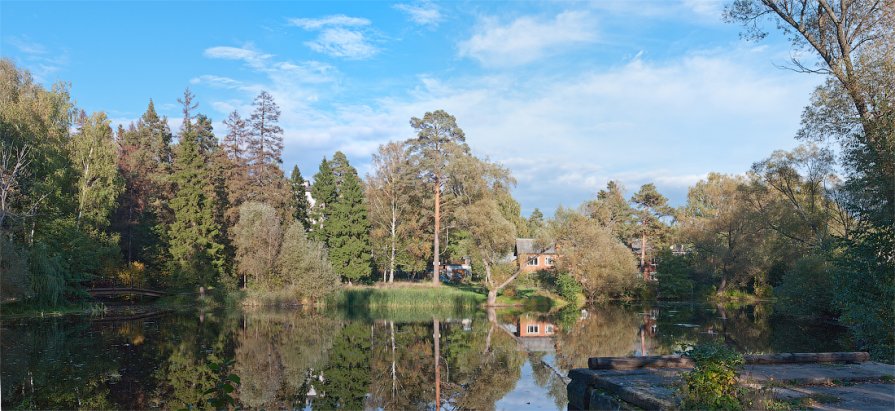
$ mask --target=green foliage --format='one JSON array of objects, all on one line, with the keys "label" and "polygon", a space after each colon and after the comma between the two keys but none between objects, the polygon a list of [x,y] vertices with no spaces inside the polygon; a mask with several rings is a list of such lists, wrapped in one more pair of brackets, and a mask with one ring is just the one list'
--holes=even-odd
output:
[{"label": "green foliage", "polygon": [[210,362],[208,365],[211,371],[220,375],[220,379],[215,383],[214,387],[210,388],[202,393],[207,396],[207,403],[216,409],[232,409],[237,407],[237,401],[233,394],[238,387],[241,381],[239,376],[233,373],[228,372],[235,362],[232,358],[228,360],[217,362]]},{"label": "green foliage", "polygon": [[694,361],[695,365],[693,370],[683,375],[682,400],[681,406],[686,409],[713,409],[738,410],[743,408],[738,397],[739,393],[737,382],[738,369],[744,364],[743,356],[724,345],[716,342],[694,346],[686,355]]},{"label": "green foliage", "polygon": [[290,186],[292,194],[292,202],[293,218],[301,223],[306,231],[310,229],[311,225],[309,217],[309,213],[310,205],[307,196],[305,184],[306,183],[301,174],[298,165],[295,165],[290,176]]},{"label": "green foliage", "polygon": [[318,171],[314,176],[314,182],[311,188],[312,197],[315,199],[315,204],[311,212],[311,220],[315,223],[310,232],[310,238],[328,245],[329,237],[327,230],[332,212],[338,195],[334,171],[325,157],[321,161]]},{"label": "green foliage", "polygon": [[680,300],[693,299],[695,290],[694,271],[691,257],[687,255],[675,255],[669,250],[662,250],[658,256],[658,271],[656,272],[658,297],[665,300]]},{"label": "green foliage", "polygon": [[833,280],[837,286],[834,299],[836,307],[841,313],[840,322],[849,327],[857,348],[868,350],[874,358],[890,363],[895,362],[895,330],[892,326],[895,322],[895,262],[888,253],[895,249],[895,229],[891,227],[866,234],[850,243],[845,252],[834,260],[834,275]]},{"label": "green foliage", "polygon": [[174,196],[170,202],[174,215],[174,222],[170,225],[168,234],[172,269],[177,284],[192,286],[206,286],[214,284],[223,278],[227,269],[222,240],[222,230],[214,213],[217,207],[215,194],[209,190],[213,187],[208,167],[209,158],[201,153],[196,133],[186,131],[181,134],[171,180],[176,187]]},{"label": "green foliage", "polygon": [[281,222],[274,208],[265,204],[254,202],[246,202],[240,208],[240,218],[233,230],[238,272],[244,276],[243,287],[252,286],[261,289],[267,288],[276,283],[276,264],[282,240]]},{"label": "green foliage", "polygon": [[326,224],[327,241],[330,257],[334,270],[348,282],[360,280],[369,276],[372,271],[369,232],[370,226],[368,219],[362,184],[354,168],[350,166],[343,154],[337,152],[333,162],[340,168],[334,170],[340,182],[338,186],[338,196]]},{"label": "green foliage", "polygon": [[321,371],[325,378],[322,389],[327,394],[322,400],[321,409],[346,409],[350,410],[363,408],[365,395],[370,382],[370,327],[363,323],[355,322],[343,328],[332,347],[328,366]]},{"label": "green foliage", "polygon": [[836,314],[833,302],[835,288],[834,283],[834,271],[823,255],[807,255],[796,261],[792,269],[784,275],[782,284],[775,289],[775,294],[778,298],[778,306],[781,312],[801,316],[821,316],[832,317]]},{"label": "green foliage", "polygon": [[294,221],[287,230],[284,236],[278,260],[278,266],[283,284],[288,286],[289,290],[297,295],[299,299],[319,300],[327,296],[339,286],[339,277],[330,264],[327,251],[322,244],[307,238],[302,224],[298,221]]},{"label": "green foliage", "polygon": [[589,300],[621,297],[634,291],[641,282],[632,253],[607,229],[594,220],[575,211],[559,208],[550,229],[557,248],[563,251],[562,258],[557,259],[557,270],[571,274],[580,283]]},{"label": "green foliage", "polygon": [[566,300],[570,302],[574,302],[578,299],[578,295],[582,292],[582,287],[574,277],[567,273],[562,273],[557,276],[555,286],[558,294]]}]

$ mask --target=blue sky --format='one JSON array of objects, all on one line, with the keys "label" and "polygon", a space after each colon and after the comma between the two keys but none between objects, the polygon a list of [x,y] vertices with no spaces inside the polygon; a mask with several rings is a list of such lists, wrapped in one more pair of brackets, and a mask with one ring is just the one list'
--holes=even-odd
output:
[{"label": "blue sky", "polygon": [[710,172],[741,173],[774,150],[794,148],[800,113],[821,78],[777,68],[790,60],[790,43],[777,33],[758,43],[739,40],[739,26],[722,23],[720,1],[652,1],[548,2],[105,2],[1,2],[0,11],[0,54],[27,69],[44,84],[67,80],[78,106],[88,111],[106,111],[115,123],[129,123],[141,115],[151,97],[177,131],[180,113],[176,100],[187,86],[197,95],[201,111],[213,119],[219,136],[226,132],[221,122],[234,108],[247,117],[253,97],[261,90],[271,91],[282,110],[281,125],[285,131],[284,169],[297,163],[307,177],[314,173],[322,157],[342,149],[363,175],[369,171],[370,155],[380,143],[412,137],[409,118],[442,108],[455,115],[475,153],[508,166],[519,182],[514,192],[526,215],[536,206],[549,214],[559,205],[575,207],[591,197],[611,179],[620,180],[631,194],[643,183],[652,182],[677,205],[685,203],[687,187]]}]

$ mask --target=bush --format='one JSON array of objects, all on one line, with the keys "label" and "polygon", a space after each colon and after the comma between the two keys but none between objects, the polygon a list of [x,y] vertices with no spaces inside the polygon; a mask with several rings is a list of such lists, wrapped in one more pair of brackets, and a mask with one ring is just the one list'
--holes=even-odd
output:
[{"label": "bush", "polygon": [[685,255],[683,256],[675,255],[669,250],[662,250],[658,257],[659,263],[658,270],[656,274],[658,297],[662,299],[678,300],[681,299],[692,299],[694,295],[694,282],[691,277],[692,270],[690,257]]},{"label": "bush", "polygon": [[575,302],[582,291],[582,287],[574,277],[567,273],[562,273],[557,276],[555,285],[557,294],[558,294],[566,300],[570,302]]},{"label": "bush", "polygon": [[829,263],[822,256],[814,255],[808,255],[797,260],[791,270],[785,273],[781,285],[777,287],[775,294],[779,297],[779,307],[782,312],[793,315],[804,316],[835,316],[835,311],[832,305],[834,294],[833,274]]},{"label": "bush", "polygon": [[744,363],[743,356],[722,344],[714,342],[697,346],[685,354],[694,361],[695,365],[693,370],[683,375],[682,400],[681,407],[687,409],[715,409],[738,410],[743,408],[739,399],[739,389],[737,385],[738,370]]}]

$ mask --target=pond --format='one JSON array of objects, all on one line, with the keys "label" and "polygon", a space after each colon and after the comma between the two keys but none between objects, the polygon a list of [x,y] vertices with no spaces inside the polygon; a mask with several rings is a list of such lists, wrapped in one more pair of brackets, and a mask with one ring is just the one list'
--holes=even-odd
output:
[{"label": "pond", "polygon": [[2,407],[51,409],[154,408],[178,409],[205,405],[202,394],[221,379],[210,364],[233,360],[229,371],[239,376],[241,383],[235,392],[241,407],[275,409],[434,409],[437,402],[442,409],[567,409],[565,373],[571,368],[586,367],[588,357],[668,354],[680,349],[680,345],[719,338],[742,352],[834,351],[847,349],[844,330],[828,325],[788,319],[774,315],[771,305],[726,308],[698,303],[639,306],[612,305],[560,310],[552,314],[514,310],[426,314],[426,310],[412,309],[373,313],[359,309],[326,311],[255,309],[156,313],[115,309],[103,317],[0,319],[0,370],[2,374]]}]

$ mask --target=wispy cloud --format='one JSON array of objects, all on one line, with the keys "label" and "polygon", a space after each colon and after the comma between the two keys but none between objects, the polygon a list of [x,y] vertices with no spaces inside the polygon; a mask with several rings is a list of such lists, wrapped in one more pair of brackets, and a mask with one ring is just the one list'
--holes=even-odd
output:
[{"label": "wispy cloud", "polygon": [[268,60],[273,56],[269,54],[261,53],[255,50],[250,46],[241,47],[219,46],[209,48],[204,51],[204,57],[231,60],[240,60],[245,62],[253,67],[263,67]]},{"label": "wispy cloud", "polygon": [[43,82],[51,81],[49,77],[63,69],[68,65],[68,53],[64,51],[52,53],[47,46],[32,39],[26,36],[9,36],[5,38],[5,42],[19,51],[22,55],[22,59],[27,63],[28,67],[32,74],[38,81]]},{"label": "wispy cloud", "polygon": [[533,62],[547,56],[567,49],[575,45],[594,42],[599,38],[594,16],[582,11],[568,11],[559,14],[550,20],[528,16],[520,17],[506,24],[502,24],[494,17],[484,18],[480,23],[479,28],[473,36],[459,44],[459,52],[461,56],[472,58],[487,66],[517,66]]},{"label": "wispy cloud", "polygon": [[296,26],[308,31],[319,31],[318,36],[313,40],[305,42],[308,47],[317,52],[340,58],[352,60],[360,60],[370,58],[380,50],[372,44],[367,37],[367,33],[364,28],[372,23],[365,18],[347,16],[339,14],[318,18],[293,18],[288,20],[290,25]]},{"label": "wispy cloud", "polygon": [[405,13],[411,21],[419,25],[431,28],[437,27],[442,20],[443,17],[437,5],[429,1],[421,1],[414,3],[401,3],[393,5],[394,8]]},{"label": "wispy cloud", "polygon": [[362,32],[343,28],[330,28],[322,31],[320,35],[314,40],[304,43],[313,50],[322,53],[335,57],[360,60],[371,57],[377,53],[378,49],[369,43]]},{"label": "wispy cloud", "polygon": [[333,15],[320,18],[293,18],[288,20],[290,24],[307,30],[318,30],[325,27],[352,27],[367,26],[371,24],[370,20],[364,18],[354,17],[338,14],[340,15]]}]

